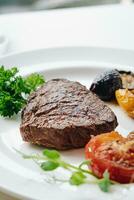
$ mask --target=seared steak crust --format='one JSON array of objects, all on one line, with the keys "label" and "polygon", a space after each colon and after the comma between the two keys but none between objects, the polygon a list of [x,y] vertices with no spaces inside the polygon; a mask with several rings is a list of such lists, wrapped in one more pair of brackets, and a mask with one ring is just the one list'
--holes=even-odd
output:
[{"label": "seared steak crust", "polygon": [[35,92],[30,95],[28,102],[26,106],[22,112],[22,120],[20,130],[23,140],[29,142],[60,150],[65,149],[77,148],[82,147],[88,142],[92,135],[96,135],[114,130],[117,125],[117,121],[116,117],[109,107],[102,102],[99,98],[85,87],[78,82],[75,82],[64,79],[54,79],[49,81]]}]

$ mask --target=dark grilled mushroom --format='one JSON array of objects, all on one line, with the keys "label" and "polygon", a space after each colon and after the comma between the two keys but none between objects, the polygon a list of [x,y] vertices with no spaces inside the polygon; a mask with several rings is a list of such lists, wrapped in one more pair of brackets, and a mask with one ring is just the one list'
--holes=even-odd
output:
[{"label": "dark grilled mushroom", "polygon": [[113,70],[111,70],[104,72],[95,78],[95,79],[92,84],[90,88],[91,91],[97,94],[100,98],[101,99],[105,101],[107,101],[111,100],[115,98],[115,91],[119,89],[120,88],[122,88],[122,80],[120,74],[117,69],[116,71],[115,69]]}]

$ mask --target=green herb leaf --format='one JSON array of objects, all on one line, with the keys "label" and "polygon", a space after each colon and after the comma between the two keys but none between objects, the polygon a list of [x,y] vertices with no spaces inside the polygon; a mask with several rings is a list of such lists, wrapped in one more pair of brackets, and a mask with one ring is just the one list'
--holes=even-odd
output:
[{"label": "green herb leaf", "polygon": [[16,114],[23,108],[26,103],[26,94],[28,94],[39,86],[44,83],[44,78],[40,75],[36,74],[32,74],[32,75],[26,78],[26,79],[20,76],[17,76],[18,70],[17,68],[5,69],[4,66],[1,66],[0,69],[0,115],[4,117],[10,117],[15,114]]},{"label": "green herb leaf", "polygon": [[38,87],[44,83],[45,81],[43,76],[35,73],[32,74],[25,79],[26,85],[31,89],[29,90],[34,91],[36,88],[37,90],[37,86]]},{"label": "green herb leaf", "polygon": [[44,151],[43,149],[43,155],[44,155],[48,158],[52,159],[56,159],[60,158],[60,155],[58,151],[54,150],[45,149]]},{"label": "green herb leaf", "polygon": [[106,170],[103,175],[103,178],[99,180],[98,179],[98,184],[100,188],[103,192],[108,192],[109,190],[109,188],[112,183],[110,179],[109,178],[109,172]]},{"label": "green herb leaf", "polygon": [[16,114],[20,111],[20,107],[21,108],[25,105],[26,101],[23,97],[19,96],[12,96],[7,92],[0,92],[0,115],[4,117],[8,117],[6,116],[11,117],[15,112]]},{"label": "green herb leaf", "polygon": [[45,161],[47,162],[44,162],[41,164],[41,168],[45,171],[50,171],[54,170],[59,167],[59,163],[57,162],[49,161]]},{"label": "green herb leaf", "polygon": [[80,171],[77,171],[73,173],[70,179],[70,184],[75,185],[80,185],[84,183],[85,183],[86,176]]}]

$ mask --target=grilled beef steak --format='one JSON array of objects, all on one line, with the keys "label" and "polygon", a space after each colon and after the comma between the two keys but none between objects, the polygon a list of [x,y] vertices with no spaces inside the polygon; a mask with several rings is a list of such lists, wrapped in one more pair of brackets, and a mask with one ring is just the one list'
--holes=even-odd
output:
[{"label": "grilled beef steak", "polygon": [[88,142],[91,137],[91,135],[95,135],[114,130],[117,125],[117,121],[116,117],[109,107],[102,102],[99,98],[85,87],[78,82],[75,82],[64,79],[54,79],[49,81],[35,92],[30,95],[28,102],[26,106],[22,112],[22,122],[20,128],[21,133],[23,140],[29,142],[61,150],[63,149],[67,149],[83,147]]}]

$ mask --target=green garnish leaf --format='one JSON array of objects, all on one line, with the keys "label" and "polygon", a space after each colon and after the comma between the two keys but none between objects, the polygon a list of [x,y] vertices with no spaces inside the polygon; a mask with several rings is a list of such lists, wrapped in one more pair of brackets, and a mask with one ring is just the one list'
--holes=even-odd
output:
[{"label": "green garnish leaf", "polygon": [[70,184],[75,185],[80,185],[84,183],[85,183],[86,176],[80,171],[77,171],[73,173],[70,179]]},{"label": "green garnish leaf", "polygon": [[17,114],[24,105],[25,105],[26,101],[22,96],[12,96],[7,92],[0,92],[0,115],[4,117],[11,117],[14,113]]},{"label": "green garnish leaf", "polygon": [[44,83],[45,81],[43,76],[35,73],[32,74],[25,79],[26,85],[31,89],[29,90],[33,91],[38,87]]},{"label": "green garnish leaf", "polygon": [[43,155],[44,155],[48,158],[52,159],[56,159],[60,158],[60,153],[58,151],[54,150],[45,149],[44,151],[43,149]]},{"label": "green garnish leaf", "polygon": [[99,180],[98,179],[98,184],[100,188],[103,192],[108,192],[109,190],[109,186],[110,188],[111,184],[113,184],[109,178],[109,172],[106,170],[103,175],[103,178]]},{"label": "green garnish leaf", "polygon": [[19,70],[15,67],[10,69],[5,69],[4,66],[1,66],[0,69],[0,115],[4,117],[10,117],[15,114],[16,114],[23,108],[27,101],[27,94],[28,94],[44,83],[44,79],[42,75],[37,74],[33,74],[25,78],[22,77],[17,75],[18,71]]},{"label": "green garnish leaf", "polygon": [[45,171],[51,171],[57,169],[59,167],[59,163],[57,162],[49,161],[45,161],[47,162],[43,162],[41,165],[41,169],[43,169]]}]

